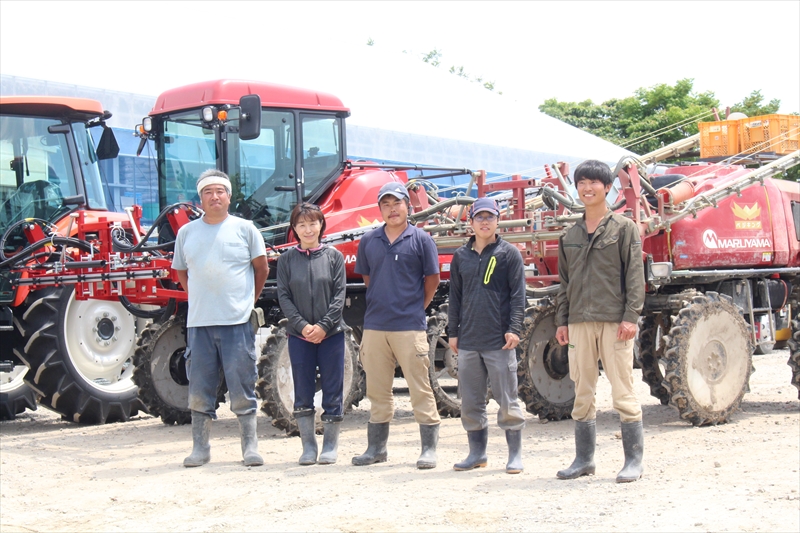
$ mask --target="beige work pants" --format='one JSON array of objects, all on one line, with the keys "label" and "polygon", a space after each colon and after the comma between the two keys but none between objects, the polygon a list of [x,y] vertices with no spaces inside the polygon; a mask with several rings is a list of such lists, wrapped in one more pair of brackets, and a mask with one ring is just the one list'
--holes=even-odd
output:
[{"label": "beige work pants", "polygon": [[367,396],[371,404],[370,423],[383,423],[390,422],[394,413],[393,395],[392,388],[396,365],[399,364],[409,388],[410,399],[416,422],[425,425],[440,424],[440,418],[430,383],[429,372],[428,343],[425,331],[382,331],[365,329],[363,335],[360,353],[361,362],[366,374]]},{"label": "beige work pants", "polygon": [[634,390],[633,375],[633,352],[634,340],[619,341],[616,337],[619,324],[607,322],[587,322],[568,325],[570,344],[575,347],[568,350],[570,378],[575,382],[575,400],[571,418],[577,421],[588,421],[596,418],[595,395],[598,376],[598,359],[602,362],[603,368],[612,388],[613,407],[618,411],[622,422],[633,422],[642,420],[642,411]]}]

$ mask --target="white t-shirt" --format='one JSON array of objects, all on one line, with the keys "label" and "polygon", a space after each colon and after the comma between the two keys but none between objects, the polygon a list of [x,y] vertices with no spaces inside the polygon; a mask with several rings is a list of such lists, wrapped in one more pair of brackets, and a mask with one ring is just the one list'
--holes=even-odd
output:
[{"label": "white t-shirt", "polygon": [[255,297],[253,259],[266,254],[263,237],[251,221],[229,215],[225,220],[217,224],[207,224],[202,217],[180,228],[176,238],[172,268],[178,270],[187,270],[189,299],[187,326],[194,327],[241,324],[249,320]]}]

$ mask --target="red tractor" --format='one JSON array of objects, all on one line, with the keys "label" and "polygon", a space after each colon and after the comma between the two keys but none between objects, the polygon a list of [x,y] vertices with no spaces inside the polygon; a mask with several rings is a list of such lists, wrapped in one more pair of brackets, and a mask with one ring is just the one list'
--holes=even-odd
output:
[{"label": "red tractor", "polygon": [[[262,409],[274,418],[274,425],[293,432],[293,390],[286,336],[274,282],[275,262],[281,250],[295,244],[288,231],[290,211],[299,200],[318,203],[327,219],[326,241],[338,247],[345,257],[348,286],[344,317],[354,334],[346,341],[346,405],[357,403],[363,396],[363,379],[358,360],[358,349],[365,308],[365,287],[354,271],[358,238],[381,221],[376,192],[388,181],[408,182],[406,170],[416,167],[384,167],[366,162],[346,161],[345,118],[351,113],[336,96],[267,83],[222,80],[180,87],[161,94],[140,128],[140,153],[148,139],[156,145],[160,207],[196,200],[195,180],[206,169],[216,167],[230,175],[233,187],[231,213],[253,221],[265,237],[272,274],[258,304],[267,320],[257,336],[263,347],[257,389],[263,401]],[[179,313],[164,323],[154,323],[144,332],[137,347],[135,379],[140,388],[140,395],[152,414],[160,415],[166,423],[189,421],[187,406],[188,384],[182,367],[185,344],[185,317]],[[424,213],[437,198],[428,195],[423,186],[409,186],[414,210]],[[429,179],[468,174],[469,170],[426,167]],[[172,240],[175,229],[161,220],[158,226],[160,239],[165,242]],[[445,284],[432,305],[432,312],[447,298]],[[441,255],[440,260],[445,279],[450,256]],[[466,201],[454,198],[450,204]]]},{"label": "red tractor", "polygon": [[[41,96],[0,97],[0,215],[0,336],[0,366],[0,419],[12,419],[26,408],[36,409],[36,400],[70,420],[83,423],[100,423],[126,420],[141,407],[132,378],[136,328],[135,318],[117,301],[79,300],[72,285],[42,287],[37,289],[16,284],[19,276],[28,276],[22,270],[12,271],[8,266],[24,257],[21,265],[33,266],[48,262],[55,246],[39,248],[32,255],[28,250],[36,234],[69,241],[78,233],[77,211],[84,221],[120,221],[128,219],[125,215],[108,211],[106,187],[98,168],[98,160],[116,157],[118,150],[112,131],[104,122],[111,116],[94,100]],[[96,152],[88,130],[103,127],[101,139]]]}]

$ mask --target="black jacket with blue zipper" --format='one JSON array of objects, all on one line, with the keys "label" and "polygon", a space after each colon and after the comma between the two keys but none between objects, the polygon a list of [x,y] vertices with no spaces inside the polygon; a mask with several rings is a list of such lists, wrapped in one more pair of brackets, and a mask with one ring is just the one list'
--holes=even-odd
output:
[{"label": "black jacket with blue zipper", "polygon": [[450,276],[448,323],[447,332],[450,337],[457,337],[459,349],[478,351],[500,350],[506,344],[505,335],[508,331],[520,335],[525,310],[525,281],[523,260],[517,248],[497,236],[495,242],[485,247],[479,255],[473,248],[475,237],[456,250],[451,263]]}]

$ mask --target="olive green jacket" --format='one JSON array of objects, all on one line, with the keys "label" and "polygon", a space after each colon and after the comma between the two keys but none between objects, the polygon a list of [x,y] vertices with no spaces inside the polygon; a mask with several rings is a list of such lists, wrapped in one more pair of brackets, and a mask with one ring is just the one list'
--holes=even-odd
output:
[{"label": "olive green jacket", "polygon": [[636,324],[643,308],[645,293],[644,264],[642,254],[642,243],[636,222],[608,210],[589,241],[585,216],[559,238],[559,253],[558,270],[561,284],[557,297],[556,326],[564,326],[570,323],[593,322],[609,322],[618,323],[624,321]]}]

